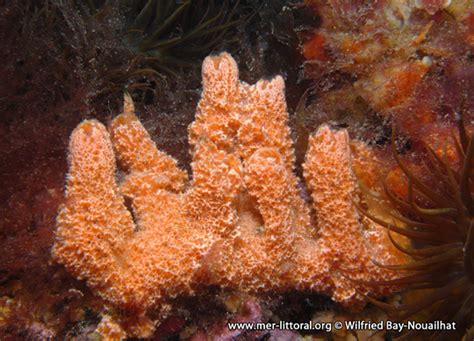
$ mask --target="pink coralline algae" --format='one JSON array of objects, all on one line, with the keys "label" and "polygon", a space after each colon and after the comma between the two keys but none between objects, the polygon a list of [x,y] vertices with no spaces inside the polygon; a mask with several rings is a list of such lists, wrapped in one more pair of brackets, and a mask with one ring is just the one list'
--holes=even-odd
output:
[{"label": "pink coralline algae", "polygon": [[[374,265],[373,260],[386,264],[402,263],[406,259],[392,246],[384,228],[360,216],[356,205],[367,205],[360,192],[352,163],[371,165],[369,157],[353,157],[347,131],[334,131],[325,124],[311,137],[304,167],[304,176],[313,199],[310,204],[302,198],[294,171],[295,159],[288,122],[283,79],[279,76],[250,85],[239,81],[237,64],[228,53],[205,58],[202,69],[203,91],[194,122],[189,128],[193,176],[190,180],[173,158],[158,150],[148,133],[135,115],[132,100],[126,96],[123,113],[114,119],[109,130],[96,120],[83,121],[73,132],[70,140],[66,200],[58,215],[53,257],[77,278],[85,279],[93,291],[113,306],[134,316],[134,322],[127,324],[124,332],[112,319],[104,318],[99,328],[103,334],[147,336],[153,331],[153,325],[146,312],[159,311],[153,315],[165,317],[173,307],[172,302],[175,297],[194,295],[211,285],[231,291],[252,293],[309,290],[326,294],[347,307],[361,307],[364,302],[364,294],[375,296],[389,294],[394,288],[376,284],[396,277],[396,273]],[[116,176],[116,159],[126,175],[120,182]],[[371,155],[368,147],[360,144],[358,155]],[[311,219],[311,208],[316,216]]]}]

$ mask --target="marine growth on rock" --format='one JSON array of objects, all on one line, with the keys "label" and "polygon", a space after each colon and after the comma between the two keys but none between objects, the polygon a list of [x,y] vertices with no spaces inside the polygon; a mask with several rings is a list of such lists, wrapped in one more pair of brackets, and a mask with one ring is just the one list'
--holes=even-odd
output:
[{"label": "marine growth on rock", "polygon": [[[210,286],[218,286],[225,290],[257,294],[271,291],[308,290],[329,295],[333,300],[351,308],[363,306],[366,295],[377,297],[394,292],[395,286],[370,285],[397,278],[397,272],[374,265],[374,261],[384,264],[400,264],[406,257],[392,245],[385,228],[359,214],[357,205],[365,205],[353,169],[354,164],[371,169],[370,151],[366,145],[358,144],[358,157],[353,157],[347,132],[343,130],[335,131],[323,124],[310,139],[304,167],[304,178],[313,200],[304,200],[300,192],[301,184],[294,172],[295,158],[288,122],[283,80],[280,76],[251,85],[239,81],[237,64],[227,52],[205,58],[202,68],[203,91],[194,122],[189,128],[192,161],[192,178],[178,167],[175,160],[158,149],[135,114],[131,98],[126,95],[123,113],[115,118],[108,129],[99,121],[87,120],[78,125],[70,137],[66,200],[57,217],[56,240],[52,251],[55,259],[77,278],[85,279],[93,291],[112,306],[127,313],[128,323],[104,318],[99,328],[105,334],[147,336],[153,331],[153,322],[146,314],[158,311],[154,316],[164,317],[173,309],[172,300],[179,296],[195,295]],[[117,161],[124,176],[118,176]]]}]

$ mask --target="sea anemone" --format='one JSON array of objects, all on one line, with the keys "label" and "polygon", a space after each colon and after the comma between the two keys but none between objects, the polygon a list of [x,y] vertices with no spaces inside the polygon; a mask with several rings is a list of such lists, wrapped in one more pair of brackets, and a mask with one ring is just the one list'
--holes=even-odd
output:
[{"label": "sea anemone", "polygon": [[[411,261],[406,264],[394,265],[378,265],[402,273],[399,279],[377,283],[381,285],[405,285],[411,301],[395,304],[389,304],[369,298],[371,302],[388,312],[389,316],[399,321],[405,321],[412,319],[423,322],[442,321],[455,323],[455,331],[437,330],[430,331],[430,340],[440,340],[457,333],[460,338],[472,324],[474,317],[474,192],[474,176],[473,172],[474,152],[474,135],[467,130],[463,123],[462,116],[457,114],[458,136],[452,136],[452,143],[447,143],[443,154],[426,146],[426,166],[433,183],[423,180],[405,165],[396,151],[395,143],[392,144],[395,158],[408,182],[408,194],[404,197],[396,193],[384,182],[385,194],[398,212],[392,213],[393,221],[389,222],[375,217],[361,207],[361,211],[372,220],[386,227],[390,238],[395,247],[410,256]],[[392,232],[408,237],[412,242],[411,249],[401,245],[392,237]],[[420,333],[419,331],[410,331],[400,336],[404,338]]]},{"label": "sea anemone", "polygon": [[99,84],[97,94],[122,92],[126,87],[130,90],[155,88],[160,84],[169,86],[168,82],[180,79],[179,75],[186,71],[189,79],[197,83],[199,79],[199,66],[202,59],[216,49],[230,49],[239,45],[235,43],[235,37],[230,36],[229,32],[250,18],[252,13],[256,13],[257,6],[244,4],[237,0],[226,0],[219,2],[212,0],[135,0],[121,0],[114,2],[102,0],[78,1],[74,0],[62,2],[49,0],[39,3],[28,1],[25,6],[24,30],[33,36],[39,27],[47,26],[54,37],[54,44],[62,51],[68,51],[79,56],[77,62],[82,70],[79,75],[87,84],[94,83]]},{"label": "sea anemone", "polygon": [[147,0],[149,1],[131,1],[127,13],[127,28],[125,38],[128,45],[139,55],[145,57],[148,64],[155,69],[174,75],[174,67],[191,67],[200,65],[196,61],[206,55],[221,42],[229,29],[242,21],[242,19],[235,19],[240,1],[233,1],[225,0],[217,6],[213,0],[203,1]]}]

